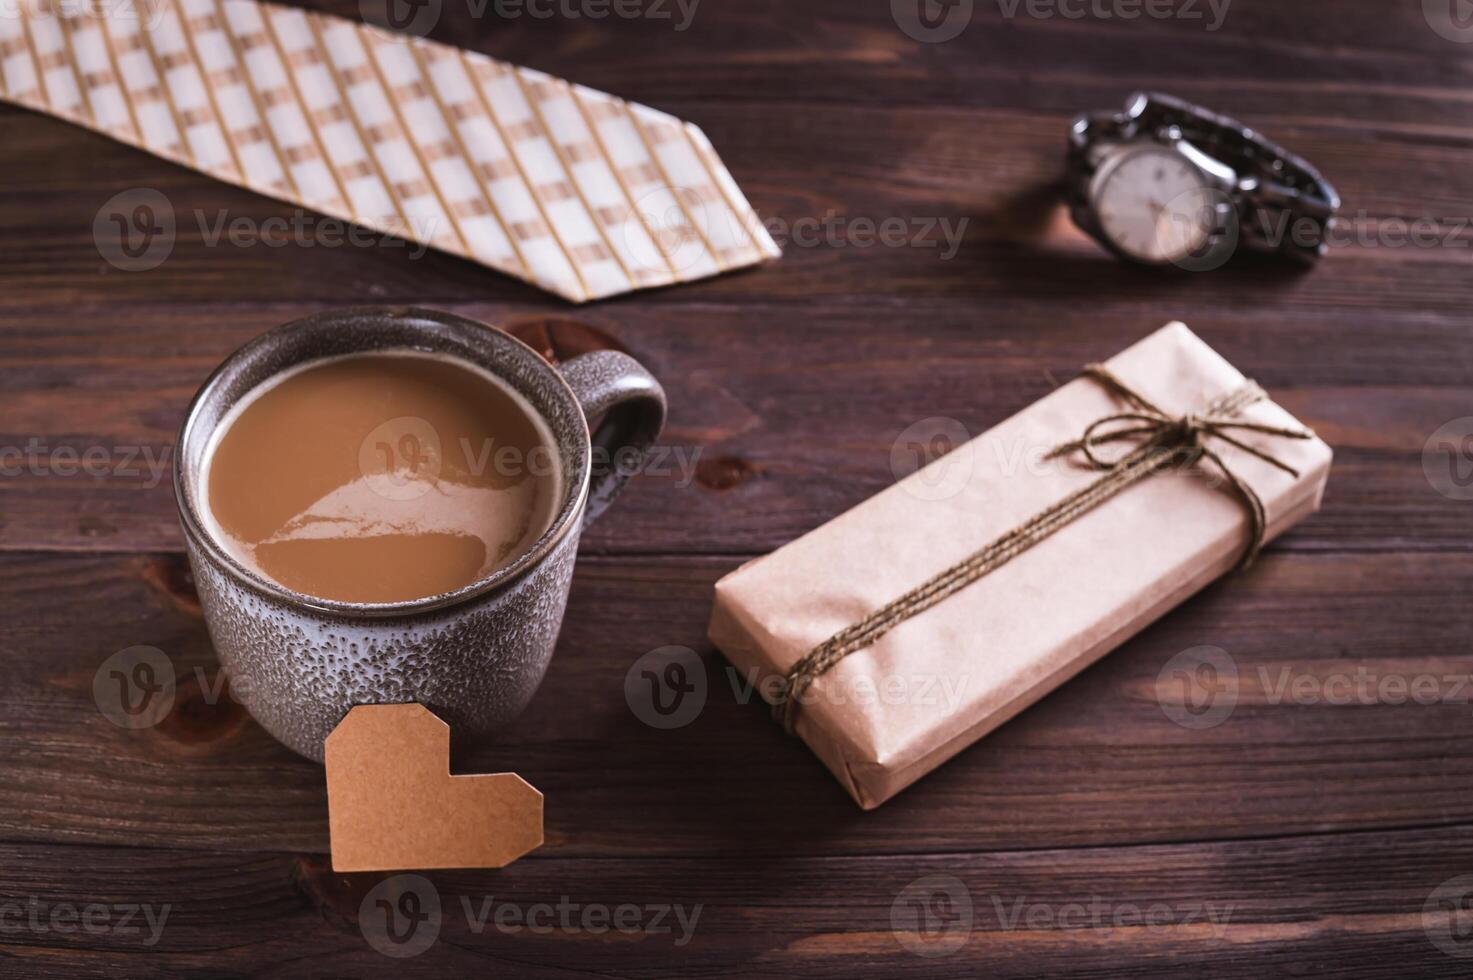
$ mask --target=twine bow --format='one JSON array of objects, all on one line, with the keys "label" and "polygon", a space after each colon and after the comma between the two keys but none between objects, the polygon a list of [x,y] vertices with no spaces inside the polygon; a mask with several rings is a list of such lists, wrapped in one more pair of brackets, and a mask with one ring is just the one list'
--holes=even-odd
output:
[{"label": "twine bow", "polygon": [[[1092,421],[1079,439],[1056,446],[1045,458],[1052,459],[1079,452],[1087,466],[1103,475],[998,538],[974,554],[819,644],[790,668],[772,706],[775,719],[791,734],[800,700],[812,682],[849,654],[873,645],[896,626],[963,589],[1082,515],[1144,478],[1168,468],[1188,468],[1205,459],[1210,461],[1244,504],[1250,515],[1250,538],[1236,568],[1250,566],[1264,543],[1267,513],[1259,495],[1229,467],[1207,440],[1225,442],[1297,478],[1298,470],[1234,436],[1234,431],[1297,439],[1313,439],[1312,432],[1239,419],[1243,409],[1267,397],[1261,388],[1251,381],[1199,411],[1173,417],[1128,386],[1103,365],[1091,363],[1083,371],[1126,403],[1130,409]],[[1133,441],[1136,446],[1114,460],[1106,458],[1101,449],[1110,443]]]}]

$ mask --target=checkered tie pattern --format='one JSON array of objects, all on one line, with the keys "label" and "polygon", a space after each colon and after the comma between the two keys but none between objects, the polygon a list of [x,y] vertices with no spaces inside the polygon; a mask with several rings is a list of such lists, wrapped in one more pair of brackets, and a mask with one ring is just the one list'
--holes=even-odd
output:
[{"label": "checkered tie pattern", "polygon": [[422,242],[532,283],[576,303],[701,278],[778,257],[780,251],[700,129],[667,114],[539,72],[441,44],[337,18],[250,0],[133,0],[11,0],[0,14],[0,98],[80,125],[234,184],[391,235]]}]

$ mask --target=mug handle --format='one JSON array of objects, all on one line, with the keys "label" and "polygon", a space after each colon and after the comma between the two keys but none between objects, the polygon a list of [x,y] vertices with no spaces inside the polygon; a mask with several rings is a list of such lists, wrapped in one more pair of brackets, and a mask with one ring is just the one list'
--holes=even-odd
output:
[{"label": "mug handle", "polygon": [[[666,412],[666,398],[662,386],[647,369],[629,355],[614,350],[599,350],[580,355],[559,365],[560,372],[575,395],[591,428],[590,489],[582,523],[585,528],[600,516],[644,462],[650,449],[662,430]],[[629,457],[638,457],[632,466]]]}]

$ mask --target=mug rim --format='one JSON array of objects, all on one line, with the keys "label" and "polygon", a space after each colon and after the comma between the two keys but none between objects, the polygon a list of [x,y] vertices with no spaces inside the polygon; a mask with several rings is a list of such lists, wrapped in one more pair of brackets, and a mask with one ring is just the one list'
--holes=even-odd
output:
[{"label": "mug rim", "polygon": [[[567,537],[585,509],[590,486],[592,441],[587,419],[577,396],[559,370],[529,345],[494,325],[452,313],[414,306],[365,306],[321,311],[273,327],[252,338],[224,358],[206,378],[189,403],[177,435],[172,478],[176,503],[186,535],[206,552],[211,561],[231,575],[242,586],[289,605],[350,618],[379,618],[402,617],[444,609],[504,589],[523,577],[540,564]],[[350,602],[301,593],[248,568],[227,551],[205,526],[186,487],[186,446],[203,409],[229,371],[235,365],[288,334],[329,325],[341,326],[359,322],[366,318],[389,319],[409,324],[420,320],[447,327],[484,331],[494,342],[509,344],[552,380],[554,390],[567,400],[580,427],[573,435],[583,461],[577,489],[565,487],[565,499],[555,518],[533,545],[512,562],[456,589],[408,600],[388,602]],[[503,373],[458,351],[446,355],[492,374],[526,397]],[[553,422],[539,409],[532,406],[556,437]],[[373,348],[326,357],[348,357],[373,352]],[[250,388],[248,392],[296,364],[284,367]]]}]

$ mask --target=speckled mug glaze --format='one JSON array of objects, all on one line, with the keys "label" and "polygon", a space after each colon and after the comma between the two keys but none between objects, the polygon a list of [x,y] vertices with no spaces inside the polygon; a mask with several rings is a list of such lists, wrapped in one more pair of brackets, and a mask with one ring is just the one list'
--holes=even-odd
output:
[{"label": "speckled mug glaze", "polygon": [[[481,323],[444,313],[410,308],[361,308],[325,313],[281,326],[253,340],[227,359],[204,384],[189,408],[179,436],[173,479],[186,545],[211,638],[236,696],[267,731],[301,755],[322,761],[324,739],[354,704],[420,702],[449,722],[458,739],[485,737],[515,717],[529,702],[545,673],[562,622],[581,530],[608,505],[661,431],[665,410],[664,392],[649,372],[627,355],[609,350],[582,354],[555,369],[522,342]],[[547,422],[561,458],[565,498],[549,529],[527,554],[488,577],[451,592],[402,603],[349,603],[302,595],[257,574],[235,560],[205,531],[198,479],[213,432],[232,407],[260,383],[299,363],[347,354],[406,348],[456,357],[494,373],[525,397]],[[595,469],[594,445],[620,464]],[[590,437],[589,419],[604,419]]]}]

